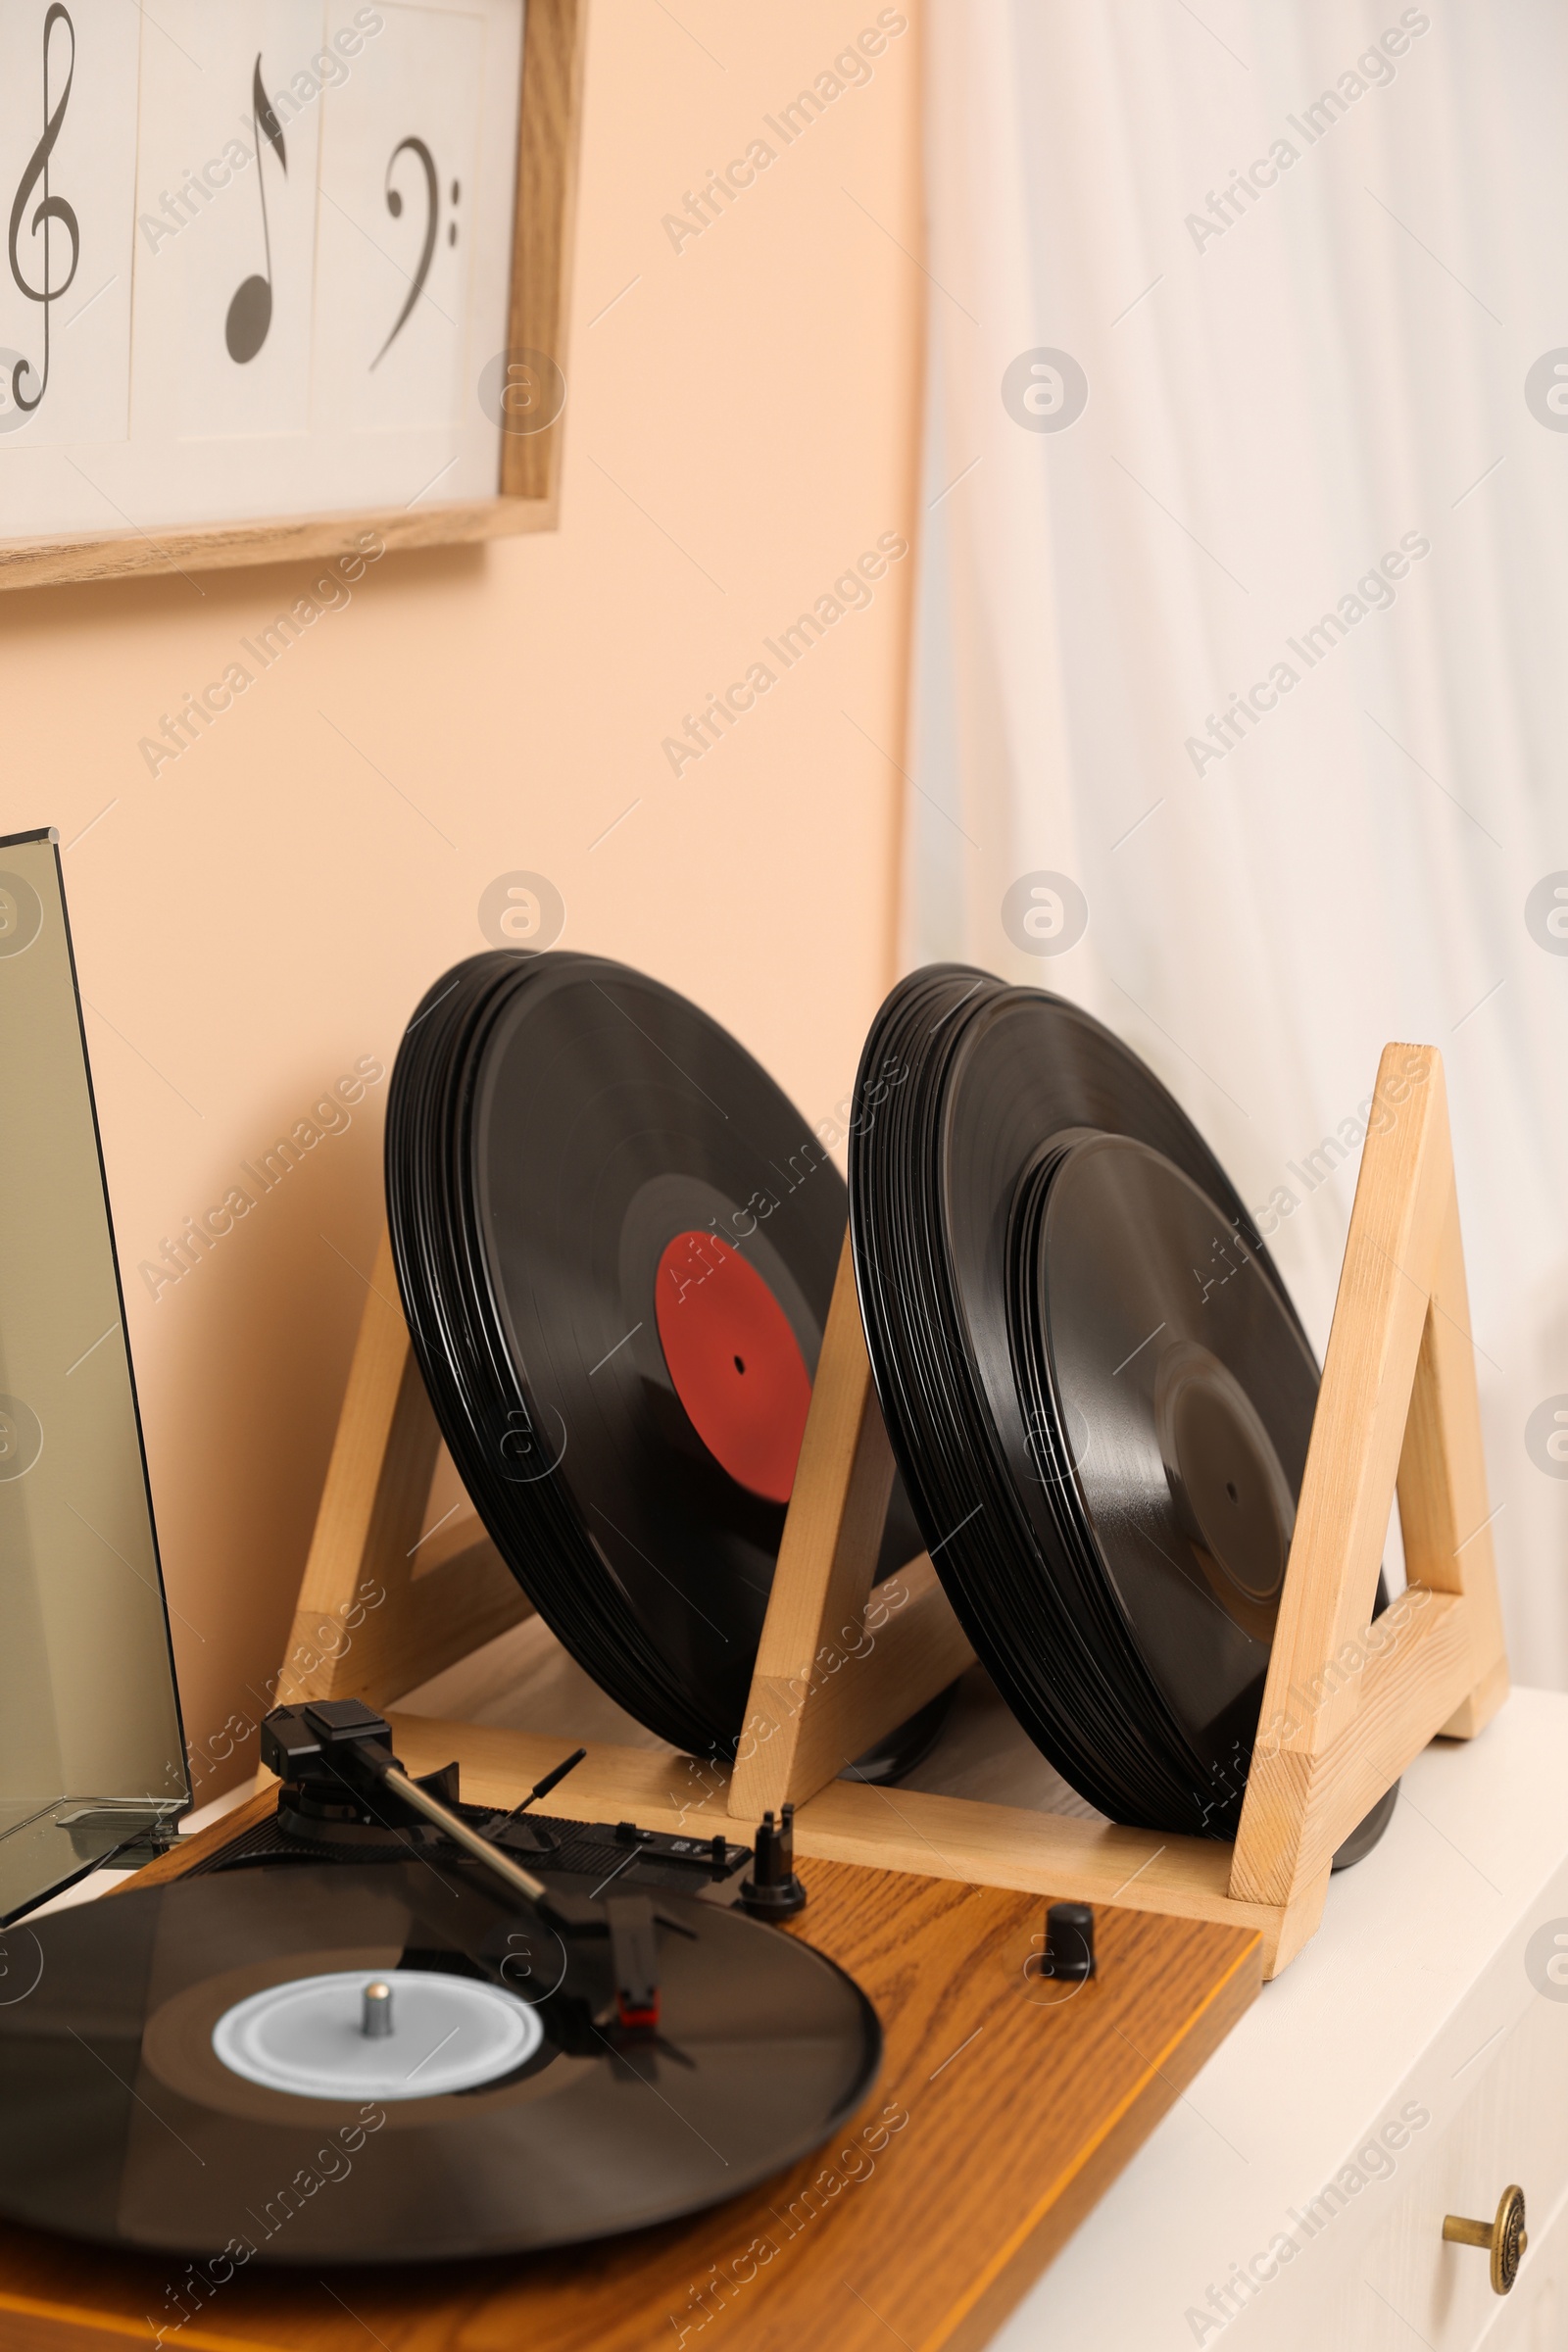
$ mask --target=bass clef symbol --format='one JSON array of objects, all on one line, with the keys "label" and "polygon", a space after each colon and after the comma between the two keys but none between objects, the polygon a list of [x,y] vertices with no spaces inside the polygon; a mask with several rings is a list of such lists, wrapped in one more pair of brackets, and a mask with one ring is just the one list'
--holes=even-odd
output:
[{"label": "bass clef symbol", "polygon": [[[79,227],[75,212],[66,200],[50,192],[50,159],[63,125],[74,81],[75,43],[74,24],[63,0],[54,0],[46,12],[43,29],[43,86],[44,129],[16,193],[9,223],[9,259],[13,278],[24,297],[43,306],[43,365],[41,375],[27,359],[18,360],[12,371],[11,393],[18,410],[28,415],[39,407],[47,391],[50,369],[52,305],[68,291],[74,280],[80,257]],[[42,287],[27,282],[19,254],[19,241],[31,196],[41,180],[42,197],[26,225],[32,238],[43,235]],[[52,111],[50,105],[50,66],[52,37],[57,24],[63,24],[71,40],[71,60],[63,91]],[[59,282],[54,281],[51,229],[56,221],[71,241],[70,269]],[[23,375],[37,376],[37,391],[29,398],[23,393]]]},{"label": "bass clef symbol", "polygon": [[[426,215],[421,255],[407,297],[387,339],[369,366],[372,372],[401,332],[424,289],[429,274],[437,237],[440,205],[439,176],[430,150],[420,138],[411,135],[400,141],[389,160],[385,176],[385,202],[394,220],[402,216],[404,201],[401,191],[392,186],[392,172],[403,153],[412,153],[420,164],[425,183]],[[459,198],[459,182],[453,181],[453,201]],[[456,224],[450,229],[453,244],[458,240]]]}]

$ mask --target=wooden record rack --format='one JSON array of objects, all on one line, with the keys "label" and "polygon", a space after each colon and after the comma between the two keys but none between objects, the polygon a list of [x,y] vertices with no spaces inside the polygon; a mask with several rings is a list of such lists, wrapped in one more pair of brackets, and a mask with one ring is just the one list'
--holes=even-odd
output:
[{"label": "wooden record rack", "polygon": [[[1334,1852],[1434,1736],[1473,1737],[1499,1706],[1508,1689],[1444,1074],[1437,1049],[1391,1045],[1382,1055],[1374,1099],[1383,1116],[1366,1137],[1239,1832],[1234,1846],[900,1790],[895,1813],[879,1793],[833,1778],[851,1758],[940,1690],[970,1653],[923,1557],[906,1572],[909,1606],[837,1674],[829,1669],[869,1614],[870,1577],[893,1470],[874,1394],[846,1242],[730,1795],[731,1812],[749,1820],[793,1798],[802,1851],[934,1870],[1102,1905],[1128,1895],[1143,1909],[1258,1929],[1267,1978],[1280,1972],[1321,1921]],[[1396,1486],[1408,1590],[1370,1623]]]},{"label": "wooden record rack", "polygon": [[[846,1238],[735,1768],[702,1764],[700,1804],[749,1822],[793,1800],[799,1854],[1171,1916],[1258,1931],[1266,1977],[1283,1969],[1318,1928],[1335,1850],[1434,1736],[1472,1737],[1508,1690],[1443,1066],[1437,1049],[1389,1045],[1374,1092],[1380,1114],[1364,1148],[1251,1767],[1235,1846],[907,1789],[887,1791],[838,1777],[856,1756],[943,1690],[973,1658],[927,1553],[872,1594],[872,1576],[893,1478],[892,1453],[874,1394]],[[358,1695],[382,1708],[527,1613],[527,1604],[471,1515],[425,1543],[441,1556],[413,1572],[438,1440],[382,1243],[347,1392],[278,1696]],[[645,1751],[599,1746],[591,1752],[597,1801],[662,1828],[689,1820],[693,1791]],[[528,1737],[401,1717],[398,1734],[421,1769],[436,1747],[493,1778],[514,1742],[518,1787],[540,1767]],[[1370,1623],[1396,1485],[1409,1587]]]}]

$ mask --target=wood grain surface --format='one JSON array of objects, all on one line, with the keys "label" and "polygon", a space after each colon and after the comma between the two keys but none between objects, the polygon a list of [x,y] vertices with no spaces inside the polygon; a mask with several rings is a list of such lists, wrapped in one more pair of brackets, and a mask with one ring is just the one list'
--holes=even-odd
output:
[{"label": "wood grain surface", "polygon": [[749,1699],[729,1801],[736,1816],[753,1820],[788,1799],[803,1804],[848,1764],[933,1698],[973,1661],[973,1653],[928,1555],[922,1552],[872,1597],[872,1583],[895,1471],[891,1447],[874,1391],[856,1289],[851,1239],[846,1231]]},{"label": "wood grain surface", "polygon": [[[1443,1062],[1434,1047],[1389,1044],[1380,1060],[1373,1120],[1365,1141],[1231,1875],[1230,1893],[1243,1900],[1317,1908],[1334,1850],[1428,1741],[1443,1729],[1466,1737],[1479,1730],[1507,1689]],[[1379,1571],[1396,1482],[1411,1588],[1371,1626]]]},{"label": "wood grain surface", "polygon": [[[586,0],[528,0],[524,20],[524,59],[508,349],[541,354],[565,371],[585,43]],[[564,424],[559,417],[539,432],[503,435],[500,483],[503,500],[536,508],[549,528],[557,519]]]},{"label": "wood grain surface", "polygon": [[556,527],[555,501],[497,496],[492,498],[435,503],[424,507],[361,509],[339,515],[313,514],[207,524],[180,524],[153,531],[138,527],[0,543],[0,590],[93,582],[129,576],[327,560],[357,553],[362,534],[372,533],[389,553],[478,541]]},{"label": "wood grain surface", "polygon": [[[796,1930],[854,1973],[877,2005],[887,2037],[883,2074],[860,2113],[818,2153],[761,2189],[683,2223],[565,2254],[396,2273],[353,2270],[302,2276],[240,2270],[172,2330],[182,2261],[125,2257],[0,2228],[0,2352],[101,2352],[106,2343],[156,2340],[200,2352],[642,2352],[655,2346],[729,2348],[729,2352],[886,2352],[890,2337],[916,2352],[967,2352],[983,2343],[1253,1998],[1261,1976],[1256,1934],[1121,1909],[1098,1915],[1099,1975],[1073,1990],[1025,1973],[1044,1922],[1039,1898],[901,1874],[820,1863],[807,1867],[811,1902]],[[251,1808],[220,1826],[230,1835]]]}]

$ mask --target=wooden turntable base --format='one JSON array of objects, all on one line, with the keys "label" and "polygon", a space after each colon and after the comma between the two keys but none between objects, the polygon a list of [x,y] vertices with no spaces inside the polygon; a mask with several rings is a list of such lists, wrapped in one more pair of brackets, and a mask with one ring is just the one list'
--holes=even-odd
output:
[{"label": "wooden turntable base", "polygon": [[[810,1901],[796,1930],[856,1976],[879,2009],[888,2044],[882,2076],[861,2113],[818,2153],[763,2188],[683,2223],[562,2254],[407,2271],[239,2272],[204,2296],[181,2258],[126,2258],[15,2229],[0,2230],[0,2352],[87,2352],[136,2341],[203,2352],[946,2352],[984,2343],[1258,1992],[1262,1942],[1256,1932],[1120,1908],[1097,1911],[1098,1976],[1085,1986],[1055,1986],[1025,1971],[1045,1924],[1040,1896],[817,1860],[804,1866]],[[172,1875],[267,1812],[271,1799],[259,1797],[132,1884]]]}]

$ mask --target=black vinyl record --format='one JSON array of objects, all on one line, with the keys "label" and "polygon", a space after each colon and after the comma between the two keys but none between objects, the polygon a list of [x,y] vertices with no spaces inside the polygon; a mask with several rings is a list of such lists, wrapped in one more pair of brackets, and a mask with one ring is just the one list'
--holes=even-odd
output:
[{"label": "black vinyl record", "polygon": [[[658,2037],[617,2034],[608,1940],[562,1936],[492,1896],[486,1873],[447,1861],[291,1870],[172,1883],[51,1916],[12,1935],[18,1977],[31,1954],[36,1982],[0,2008],[0,2213],[11,2221],[127,2248],[278,2265],[433,2261],[564,2245],[691,2214],[752,2186],[822,2144],[854,2111],[875,2081],[882,2044],[874,2011],[848,1976],[801,1941],[733,1911],[675,1895],[656,1897],[662,2011]],[[365,1987],[385,1985],[390,2031],[372,2039],[363,2029]]]},{"label": "black vinyl record", "polygon": [[[392,1075],[386,1153],[387,1196],[399,1283],[418,1359],[457,1468],[498,1547],[562,1643],[612,1696],[659,1736],[692,1752],[732,1757],[740,1733],[847,1217],[846,1188],[820,1141],[749,1053],[694,1005],[658,982],[593,956],[500,953],[472,957],[433,985],[411,1021]],[[911,1759],[941,1721],[940,1705],[862,1766],[871,1777]],[[904,1564],[920,1546],[902,1494],[890,1512],[880,1573]]]},{"label": "black vinyl record", "polygon": [[850,1157],[856,1270],[873,1370],[893,1444],[931,1554],[975,1648],[1033,1740],[1082,1793],[1112,1818],[1173,1832],[1235,1836],[1317,1395],[1318,1368],[1282,1280],[1225,1171],[1162,1085],[1107,1029],[1067,1002],[958,966],[915,972],[885,1003],[863,1054]]},{"label": "black vinyl record", "polygon": [[1095,1133],[1071,1143],[1039,1165],[1022,1189],[1012,1298],[1017,1304],[1014,1366],[1037,1428],[1053,1424],[1058,1459],[1070,1466],[1091,1543],[1132,1641],[1188,1747],[1219,1764],[1251,1744],[1315,1405],[1317,1375],[1309,1350],[1279,1294],[1264,1278],[1246,1240],[1171,1160],[1129,1139]]}]

